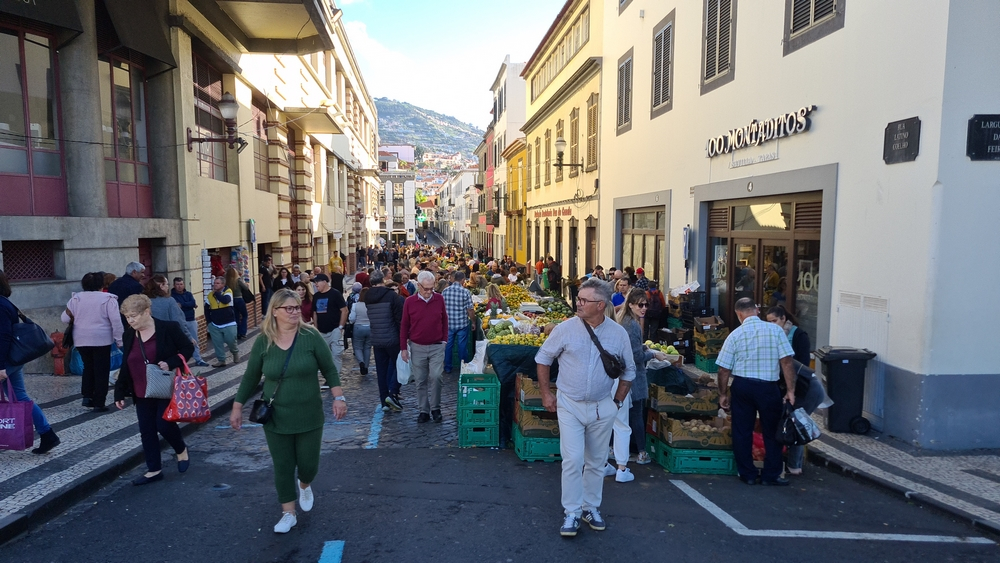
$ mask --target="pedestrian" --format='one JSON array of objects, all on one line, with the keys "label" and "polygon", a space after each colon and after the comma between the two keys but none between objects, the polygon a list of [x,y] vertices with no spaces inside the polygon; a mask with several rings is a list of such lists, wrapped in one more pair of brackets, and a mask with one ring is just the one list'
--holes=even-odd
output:
[{"label": "pedestrian", "polygon": [[614,283],[614,288],[615,292],[612,296],[612,304],[616,310],[625,302],[625,297],[629,291],[630,286],[626,278],[619,278]]},{"label": "pedestrian", "polygon": [[560,294],[562,290],[561,286],[562,280],[561,271],[561,267],[550,255],[548,258],[548,268],[549,286],[550,290]]},{"label": "pedestrian", "polygon": [[253,301],[254,297],[251,290],[241,277],[239,271],[235,266],[231,265],[226,269],[226,285],[233,293],[234,299],[233,304],[237,325],[237,340],[240,341],[246,339],[248,330],[248,313],[247,304]]},{"label": "pedestrian", "polygon": [[363,269],[366,265],[366,261],[367,255],[363,246],[359,245],[356,251],[357,270]]},{"label": "pedestrian", "polygon": [[301,281],[301,276],[302,272],[301,268],[299,264],[294,264],[292,268],[291,275],[291,281],[294,283]]},{"label": "pedestrian", "polygon": [[649,288],[650,281],[646,278],[645,274],[644,269],[640,267],[641,268],[635,269],[636,279],[633,285],[638,288],[646,292]]},{"label": "pedestrian", "polygon": [[636,463],[642,465],[650,463],[650,458],[645,449],[645,403],[648,396],[648,385],[646,375],[646,363],[653,358],[665,360],[667,355],[660,352],[651,350],[643,344],[641,323],[648,309],[648,302],[645,292],[637,288],[632,288],[626,298],[625,305],[617,312],[616,321],[627,331],[635,368],[635,377],[625,402],[628,407],[620,409],[613,426],[613,449],[617,467],[608,464],[605,469],[606,476],[615,476],[617,482],[628,482],[634,480],[634,476],[626,467],[629,456],[630,436],[632,445],[637,453]]},{"label": "pedestrian", "polygon": [[146,364],[156,364],[166,372],[176,369],[192,356],[194,346],[184,333],[179,323],[157,319],[152,316],[151,301],[145,294],[128,297],[122,305],[122,312],[129,326],[125,329],[123,339],[123,362],[114,390],[115,404],[119,410],[124,409],[126,396],[133,398],[147,470],[145,474],[133,480],[131,484],[139,486],[163,480],[159,435],[163,437],[173,449],[177,457],[178,472],[185,473],[190,463],[188,451],[177,423],[164,420],[163,415],[171,399],[146,398]]},{"label": "pedestrian", "polygon": [[508,272],[507,279],[510,284],[516,284],[520,279],[520,277],[516,267],[510,266]]},{"label": "pedestrian", "polygon": [[179,324],[185,336],[192,341],[193,346],[197,347],[197,332],[192,334],[189,330],[184,314],[176,300],[172,299],[168,292],[168,283],[165,276],[156,273],[144,286],[144,294],[151,300],[151,315],[156,319],[166,321],[175,322]]},{"label": "pedestrian", "polygon": [[364,300],[370,288],[363,288],[360,294],[358,302],[351,307],[348,319],[353,326],[353,335],[352,340],[353,352],[358,364],[361,375],[367,375],[370,363],[371,349],[371,336],[370,321],[368,316],[367,307]]},{"label": "pedestrian", "polygon": [[226,286],[224,277],[218,276],[213,279],[212,291],[206,294],[204,307],[208,333],[214,347],[216,355],[216,363],[211,367],[218,368],[227,366],[226,355],[226,347],[232,353],[234,363],[239,363],[239,350],[236,339],[237,330],[235,313],[233,307],[234,293]]},{"label": "pedestrian", "polygon": [[198,366],[205,367],[209,365],[201,356],[198,338],[198,323],[195,317],[195,311],[197,308],[197,304],[191,292],[186,290],[184,278],[178,277],[173,278],[173,287],[171,290],[171,297],[178,303],[185,317],[185,324],[189,334],[193,335],[195,339],[193,356],[194,364]]},{"label": "pedestrian", "polygon": [[[141,262],[131,262],[126,265],[125,275],[116,279],[108,285],[108,292],[117,296],[117,303],[121,305],[128,296],[140,294],[143,292],[142,278],[144,277],[145,267]],[[102,287],[103,285],[103,272],[102,274]]]},{"label": "pedestrian", "polygon": [[399,396],[400,385],[396,375],[396,360],[400,352],[400,327],[403,315],[404,299],[393,291],[383,285],[384,278],[380,275],[371,277],[371,286],[367,291],[364,302],[366,306],[370,327],[370,334],[377,374],[380,399],[379,403],[383,410],[402,411],[402,406]]},{"label": "pedestrian", "polygon": [[[316,327],[327,343],[332,354],[337,373],[342,373],[342,355],[344,350],[342,334],[348,318],[347,305],[341,292],[331,289],[328,276],[321,274],[316,277],[317,292],[313,297],[313,311]],[[330,382],[324,379],[320,379],[320,388],[324,390],[329,388]]]},{"label": "pedestrian", "polygon": [[793,350],[793,355],[794,359],[804,365],[809,366],[811,359],[811,348],[810,339],[808,333],[799,326],[797,320],[782,306],[778,305],[769,308],[766,315],[767,322],[772,323],[780,327],[786,335]]},{"label": "pedestrian", "polygon": [[[602,498],[604,470],[614,421],[628,394],[635,376],[635,366],[627,330],[604,315],[611,298],[610,286],[599,280],[591,279],[582,283],[578,294],[576,317],[558,324],[540,348],[535,358],[538,383],[546,410],[558,413],[562,466],[561,489],[565,518],[560,529],[561,537],[576,536],[582,518],[593,530],[602,531],[607,526],[599,512]],[[612,395],[614,379],[606,371],[594,339],[600,342],[606,353],[617,357],[625,368],[619,379],[617,391]],[[559,361],[558,398],[550,391],[550,367],[555,360]]]},{"label": "pedestrian", "polygon": [[309,284],[300,281],[293,286],[301,302],[301,308],[300,313],[303,323],[311,325],[314,325],[313,314],[313,293]]},{"label": "pedestrian", "polygon": [[[83,362],[83,370],[81,382],[82,406],[92,408],[94,412],[107,412],[106,400],[109,386],[111,347],[113,342],[122,347],[123,324],[118,301],[114,294],[102,292],[103,280],[103,272],[87,273],[81,280],[82,292],[73,294],[61,316],[62,322],[67,323],[73,320],[73,340]],[[133,282],[138,283],[134,278],[124,276]]]},{"label": "pedestrian", "polygon": [[596,265],[591,275],[603,281],[607,281],[607,277],[604,271],[604,268],[600,265]]},{"label": "pedestrian", "polygon": [[660,325],[660,321],[666,307],[666,305],[663,294],[658,288],[658,283],[654,281],[650,281],[647,293],[647,300],[649,304],[646,314],[644,326],[646,335],[645,339],[652,340],[657,338],[657,331]]},{"label": "pedestrian", "polygon": [[266,253],[263,257],[259,266],[259,288],[261,295],[261,308],[262,312],[267,310],[270,298],[273,293],[272,284],[273,286],[275,272],[274,272],[272,256]]},{"label": "pedestrian", "polygon": [[[333,250],[328,265],[329,275],[331,282],[331,286],[335,291],[344,292],[344,281],[345,275],[344,262],[347,257],[337,250]],[[314,271],[314,276],[323,272],[319,271]]]},{"label": "pedestrian", "polygon": [[444,354],[444,373],[450,374],[452,370],[453,351],[457,345],[459,361],[466,362],[472,359],[468,353],[468,345],[470,334],[471,321],[476,318],[475,311],[470,292],[464,287],[465,275],[462,271],[455,271],[452,283],[441,292],[445,303],[448,322],[448,329],[447,342]]},{"label": "pedestrian", "polygon": [[[794,403],[796,378],[793,363],[793,350],[783,330],[774,324],[763,321],[758,317],[759,310],[751,298],[740,298],[735,305],[735,312],[741,324],[726,339],[716,361],[718,372],[719,406],[724,409],[731,409],[733,451],[740,480],[749,485],[760,483],[767,485],[787,486],[790,482],[782,476],[782,448],[775,438],[782,412],[782,401]],[[753,429],[759,414],[765,449],[764,469],[759,472],[752,462]],[[779,377],[783,374],[787,385],[787,392],[783,399],[778,386]],[[732,383],[727,396],[726,389],[731,377]]]},{"label": "pedestrian", "polygon": [[[5,380],[9,379],[15,398],[19,401],[32,401],[26,391],[23,374],[23,365],[10,364],[7,360],[10,346],[14,339],[14,325],[20,322],[17,308],[9,299],[12,293],[9,281],[4,272],[0,269],[0,383],[5,387]],[[32,411],[32,418],[34,429],[38,432],[40,439],[39,447],[31,450],[35,454],[44,454],[60,444],[60,439],[52,428],[37,402],[33,402]],[[112,315],[117,318],[118,314]]]},{"label": "pedestrian", "polygon": [[410,362],[411,373],[416,385],[416,392],[419,411],[417,422],[422,423],[429,421],[432,416],[435,422],[441,422],[443,418],[440,410],[441,382],[445,351],[448,339],[449,325],[444,298],[439,294],[434,292],[435,278],[431,272],[423,271],[417,276],[417,295],[405,300],[400,328],[400,344],[401,356],[404,362]]},{"label": "pedestrian", "polygon": [[291,274],[288,269],[283,267],[278,270],[277,276],[272,283],[272,294],[281,289],[293,289],[294,282],[291,277]]},{"label": "pedestrian", "polygon": [[274,533],[286,533],[297,524],[295,502],[297,497],[301,509],[306,513],[312,509],[315,500],[311,485],[318,473],[324,421],[322,394],[316,384],[316,373],[320,371],[332,387],[334,419],[341,420],[347,413],[347,405],[330,349],[316,329],[303,323],[300,314],[300,303],[295,292],[285,289],[274,294],[268,313],[262,324],[261,337],[256,340],[234,401],[230,417],[230,427],[239,430],[242,426],[243,405],[256,391],[260,382],[264,378],[263,397],[272,402],[273,416],[262,426],[273,464],[274,481],[282,511],[282,517],[274,527]]}]

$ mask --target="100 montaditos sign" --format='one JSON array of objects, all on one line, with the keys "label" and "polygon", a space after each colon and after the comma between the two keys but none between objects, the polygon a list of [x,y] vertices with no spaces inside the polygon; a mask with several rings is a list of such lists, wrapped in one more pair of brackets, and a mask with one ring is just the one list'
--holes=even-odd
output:
[{"label": "100 montaditos sign", "polygon": [[808,131],[811,125],[810,114],[817,108],[812,105],[802,107],[795,111],[762,121],[754,120],[742,127],[729,130],[726,134],[708,139],[706,146],[706,156],[709,158],[751,146],[758,146],[769,141]]}]

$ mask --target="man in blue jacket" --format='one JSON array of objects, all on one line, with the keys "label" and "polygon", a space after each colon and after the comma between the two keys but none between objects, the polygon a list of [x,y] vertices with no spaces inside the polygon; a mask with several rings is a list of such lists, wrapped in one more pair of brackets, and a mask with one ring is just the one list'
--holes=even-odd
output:
[{"label": "man in blue jacket", "polygon": [[125,275],[118,278],[108,286],[108,292],[117,296],[119,305],[123,303],[126,298],[132,295],[140,294],[144,291],[141,281],[144,277],[145,267],[142,263],[136,262],[131,262],[126,266]]},{"label": "man in blue jacket", "polygon": [[[191,292],[187,291],[185,285],[183,278],[176,276],[173,280],[173,288],[171,291],[171,297],[177,302],[184,313],[189,334],[198,335],[198,324],[195,318],[195,311],[198,305]],[[193,358],[195,365],[204,367],[210,365],[201,358],[199,342],[195,342]]]}]

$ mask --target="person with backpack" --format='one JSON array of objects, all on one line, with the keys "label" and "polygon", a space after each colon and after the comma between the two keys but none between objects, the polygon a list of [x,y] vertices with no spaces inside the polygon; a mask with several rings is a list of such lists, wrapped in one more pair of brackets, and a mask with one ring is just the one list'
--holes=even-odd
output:
[{"label": "person with backpack", "polygon": [[658,283],[650,280],[647,295],[648,307],[645,318],[645,340],[653,340],[660,325],[660,321],[666,305],[663,293],[658,288]]}]

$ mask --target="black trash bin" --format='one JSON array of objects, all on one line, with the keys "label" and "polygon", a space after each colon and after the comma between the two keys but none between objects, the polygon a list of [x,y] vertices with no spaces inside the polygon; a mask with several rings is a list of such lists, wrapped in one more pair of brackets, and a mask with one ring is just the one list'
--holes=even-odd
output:
[{"label": "black trash bin", "polygon": [[871,428],[870,422],[862,416],[865,384],[865,373],[868,361],[876,357],[875,353],[868,350],[850,347],[826,346],[815,351],[815,358],[822,363],[822,372],[826,378],[827,392],[834,404],[829,407],[827,425],[831,432],[852,432],[860,434],[866,434]]}]

